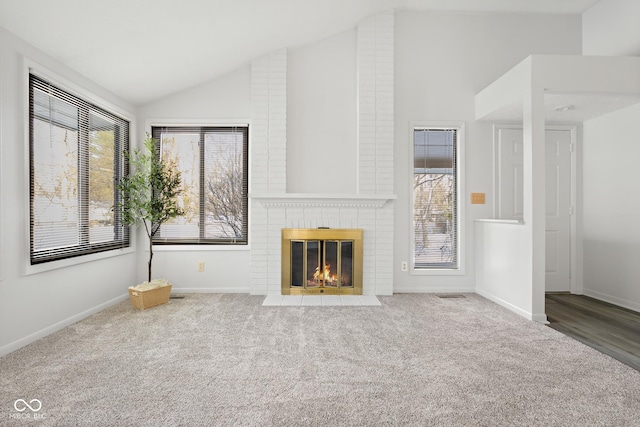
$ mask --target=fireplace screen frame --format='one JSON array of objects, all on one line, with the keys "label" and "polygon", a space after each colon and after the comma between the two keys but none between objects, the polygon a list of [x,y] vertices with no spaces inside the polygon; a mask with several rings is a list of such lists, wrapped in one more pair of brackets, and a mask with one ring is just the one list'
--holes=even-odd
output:
[{"label": "fireplace screen frame", "polygon": [[[341,229],[320,228],[316,229],[282,229],[282,274],[281,295],[296,295],[307,294],[312,295],[329,294],[362,295],[363,255],[363,229]],[[352,286],[346,287],[321,285],[310,287],[305,283],[301,286],[292,286],[292,245],[293,241],[322,241],[352,241]]]}]

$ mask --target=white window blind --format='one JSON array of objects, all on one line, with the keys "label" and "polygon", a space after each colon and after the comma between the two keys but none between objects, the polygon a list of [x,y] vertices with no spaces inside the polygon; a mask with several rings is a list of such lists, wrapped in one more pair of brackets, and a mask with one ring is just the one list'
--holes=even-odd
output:
[{"label": "white window blind", "polygon": [[457,166],[457,157],[458,133],[457,129],[414,128],[413,143],[413,159],[414,163],[413,186],[414,266],[417,269],[458,269],[458,245]]},{"label": "white window blind", "polygon": [[114,249],[129,245],[129,230],[121,225],[119,219],[111,209],[119,196],[113,184],[127,171],[121,154],[129,145],[129,122],[43,80],[31,73],[29,83],[30,150],[30,257],[33,264]]},{"label": "white window blind", "polygon": [[215,127],[152,127],[152,136],[157,142],[161,155],[172,159],[178,167],[181,173],[183,192],[178,201],[185,211],[185,215],[171,220],[161,226],[153,242],[160,244],[247,244],[248,238],[248,126],[226,127]]}]

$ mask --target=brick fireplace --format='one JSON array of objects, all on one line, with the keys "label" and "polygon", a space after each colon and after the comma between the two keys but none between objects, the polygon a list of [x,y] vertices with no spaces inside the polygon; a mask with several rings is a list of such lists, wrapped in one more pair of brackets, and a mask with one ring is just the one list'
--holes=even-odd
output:
[{"label": "brick fireplace", "polygon": [[353,168],[357,171],[357,194],[287,193],[287,50],[281,50],[267,55],[252,62],[251,89],[252,104],[250,135],[250,197],[251,293],[258,295],[281,295],[282,277],[281,231],[286,228],[303,229],[359,229],[363,230],[362,251],[362,295],[391,295],[393,290],[394,170],[394,76],[393,72],[394,42],[394,17],[392,11],[362,20],[357,29],[357,141],[344,141],[356,147],[357,161]]},{"label": "brick fireplace", "polygon": [[362,295],[392,295],[393,230],[393,196],[323,195],[283,194],[281,195],[256,195],[252,197],[252,273],[252,294],[281,294],[282,274],[282,229],[290,228],[299,229],[315,229],[322,227],[333,229],[362,229],[363,233],[362,245],[363,257]]}]

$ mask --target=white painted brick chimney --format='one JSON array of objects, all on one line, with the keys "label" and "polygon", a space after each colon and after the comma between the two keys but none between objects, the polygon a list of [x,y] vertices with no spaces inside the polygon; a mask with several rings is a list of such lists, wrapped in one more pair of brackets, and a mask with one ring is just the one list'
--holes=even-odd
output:
[{"label": "white painted brick chimney", "polygon": [[364,229],[363,295],[390,295],[393,291],[393,271],[394,169],[394,16],[391,11],[368,18],[360,23],[357,30],[358,92],[358,194],[351,195],[286,193],[287,67],[287,51],[281,50],[267,55],[252,62],[252,101],[250,147],[250,200],[251,294],[281,294],[281,228],[360,228]]}]

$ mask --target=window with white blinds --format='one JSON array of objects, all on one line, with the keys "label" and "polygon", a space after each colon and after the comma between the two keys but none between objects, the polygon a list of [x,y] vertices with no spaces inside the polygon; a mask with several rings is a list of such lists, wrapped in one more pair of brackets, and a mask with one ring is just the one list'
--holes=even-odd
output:
[{"label": "window with white blinds", "polygon": [[458,175],[457,160],[458,138],[459,133],[457,129],[441,128],[414,128],[413,135],[413,185],[414,269],[459,269],[458,242],[458,210],[457,201]]},{"label": "window with white blinds", "polygon": [[114,185],[127,170],[122,154],[129,146],[129,122],[72,94],[53,85],[30,73],[29,80],[30,197],[30,253],[31,265],[129,246],[129,227],[123,227],[112,209],[119,196]]},{"label": "window with white blinds", "polygon": [[156,139],[161,156],[171,158],[178,167],[181,173],[183,192],[179,198],[179,202],[186,214],[171,220],[162,225],[154,240],[154,244],[230,244],[243,245],[248,243],[248,126],[226,127],[152,127],[152,137]]}]

